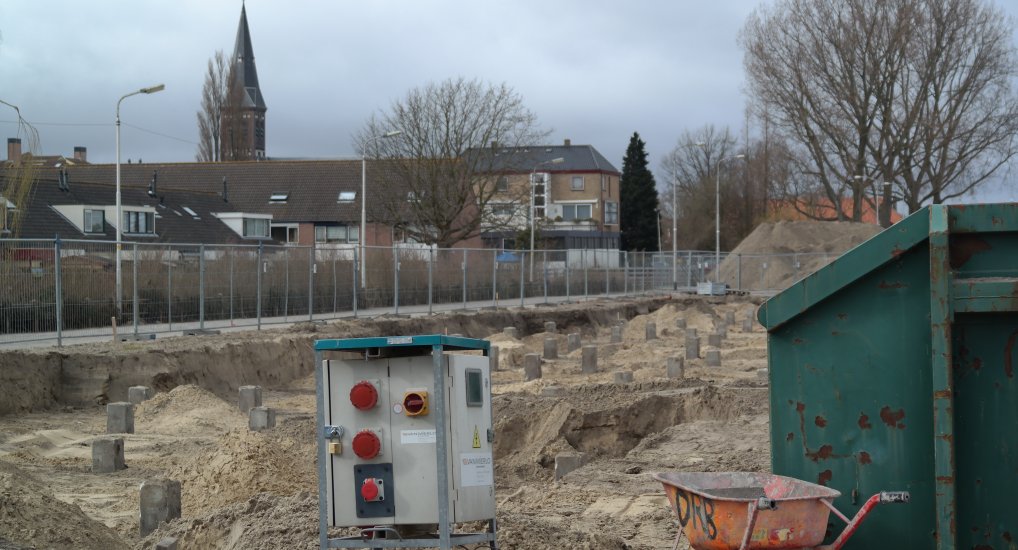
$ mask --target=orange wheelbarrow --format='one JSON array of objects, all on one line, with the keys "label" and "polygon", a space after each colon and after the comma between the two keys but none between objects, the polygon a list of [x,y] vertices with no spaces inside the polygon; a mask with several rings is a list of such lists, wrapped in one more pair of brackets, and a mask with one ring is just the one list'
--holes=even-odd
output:
[{"label": "orange wheelbarrow", "polygon": [[[806,549],[821,550],[839,550],[854,533],[875,506],[886,503],[907,503],[910,499],[908,492],[882,492],[870,497],[851,520],[839,512],[831,503],[842,494],[830,488],[782,476],[759,473],[688,473],[671,472],[654,474],[654,478],[662,483],[671,506],[676,513],[682,528],[676,538],[674,549],[678,547],[679,537],[684,533],[694,550]],[[832,544],[822,545],[831,511],[848,525]]]}]

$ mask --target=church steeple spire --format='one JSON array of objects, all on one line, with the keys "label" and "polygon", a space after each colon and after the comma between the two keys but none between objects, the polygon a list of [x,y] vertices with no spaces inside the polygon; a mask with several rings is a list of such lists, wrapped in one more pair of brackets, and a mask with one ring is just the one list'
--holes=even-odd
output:
[{"label": "church steeple spire", "polygon": [[[229,136],[230,141],[236,144],[233,154],[224,154],[222,158],[230,160],[260,160],[266,158],[265,115],[267,108],[259,85],[250,32],[246,12],[246,5],[242,4],[242,8],[231,65],[233,81],[231,95],[237,103],[236,109],[240,117],[229,125],[223,124],[233,135]],[[227,140],[223,139],[224,149],[227,145]]]}]

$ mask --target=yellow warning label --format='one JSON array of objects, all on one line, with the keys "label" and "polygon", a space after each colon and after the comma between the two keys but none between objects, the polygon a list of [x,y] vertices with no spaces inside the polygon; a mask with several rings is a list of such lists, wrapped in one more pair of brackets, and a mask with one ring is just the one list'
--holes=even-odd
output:
[{"label": "yellow warning label", "polygon": [[481,444],[480,440],[478,427],[475,424],[475,427],[473,437],[473,448],[477,449],[481,448]]}]

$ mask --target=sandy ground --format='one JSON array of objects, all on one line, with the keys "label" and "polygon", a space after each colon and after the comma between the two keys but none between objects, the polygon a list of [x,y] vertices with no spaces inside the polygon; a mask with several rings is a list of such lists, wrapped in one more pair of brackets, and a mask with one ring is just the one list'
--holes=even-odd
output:
[{"label": "sandy ground", "polygon": [[[567,354],[567,335],[558,333],[560,358],[543,363],[543,379],[523,382],[522,356],[542,352],[545,332],[512,339],[500,333],[466,335],[488,338],[501,349],[501,369],[493,375],[499,541],[503,549],[671,549],[678,526],[660,487],[648,474],[659,471],[768,471],[767,383],[757,375],[766,365],[765,333],[755,322],[751,333],[742,333],[742,321],[756,309],[750,301],[691,301],[684,305],[669,305],[626,322],[622,344],[609,344],[610,326],[581,329],[583,344],[599,343],[599,373],[580,374],[580,349]],[[98,407],[59,410],[0,417],[0,548],[151,548],[163,536],[179,536],[181,548],[314,548],[317,544],[317,509],[313,377],[266,391],[263,404],[278,409],[277,428],[259,433],[251,432],[235,404],[195,385],[180,385],[136,407],[136,433],[124,436],[127,470],[103,475],[91,474],[91,442],[105,431],[105,411]],[[183,482],[183,516],[144,539],[138,537],[138,487],[143,480],[165,476]],[[675,327],[679,317],[702,335],[701,357],[705,357],[707,336],[729,311],[737,317],[721,347],[722,367],[707,367],[702,359],[687,361],[684,379],[666,378],[666,358],[684,356],[684,331]],[[586,465],[555,481],[553,473],[556,453],[584,452]],[[614,384],[615,371],[633,371],[633,383]],[[655,321],[659,339],[646,341],[645,324]]]}]

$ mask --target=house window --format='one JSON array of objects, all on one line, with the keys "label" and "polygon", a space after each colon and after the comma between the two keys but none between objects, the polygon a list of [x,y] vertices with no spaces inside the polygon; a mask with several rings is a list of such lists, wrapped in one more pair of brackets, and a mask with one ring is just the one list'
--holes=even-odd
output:
[{"label": "house window", "polygon": [[572,176],[571,183],[571,189],[575,191],[580,191],[584,190],[584,180],[582,176]]},{"label": "house window", "polygon": [[128,211],[123,212],[123,232],[133,234],[154,234],[154,214],[150,212]]},{"label": "house window", "polygon": [[316,243],[355,243],[359,242],[359,227],[354,225],[350,226],[342,225],[334,226],[315,226]]},{"label": "house window", "polygon": [[618,202],[605,202],[605,225],[618,225]]},{"label": "house window", "polygon": [[268,238],[270,235],[270,220],[266,219],[248,218],[244,218],[243,223],[243,236],[247,238]]},{"label": "house window", "polygon": [[608,184],[609,178],[608,178],[602,174],[601,176],[602,190],[603,191],[607,191],[608,189]]},{"label": "house window", "polygon": [[588,204],[568,204],[563,206],[563,221],[570,221],[591,219],[592,205]]},{"label": "house window", "polygon": [[87,233],[104,233],[104,210],[88,209],[84,209],[84,219],[83,230]]},{"label": "house window", "polygon": [[269,200],[270,204],[284,204],[287,202],[289,193],[281,192],[276,192],[271,195]]},{"label": "house window", "polygon": [[352,191],[341,191],[338,196],[337,202],[342,203],[352,203],[356,198],[356,192]]},{"label": "house window", "polygon": [[0,197],[0,234],[11,232],[13,225],[13,220],[16,209],[16,207],[13,203],[1,196]]},{"label": "house window", "polygon": [[514,213],[514,206],[511,204],[492,204],[492,214],[496,216],[505,217],[512,216]]},{"label": "house window", "polygon": [[496,182],[496,192],[500,193],[504,193],[508,191],[508,180],[507,176],[499,176]]}]

